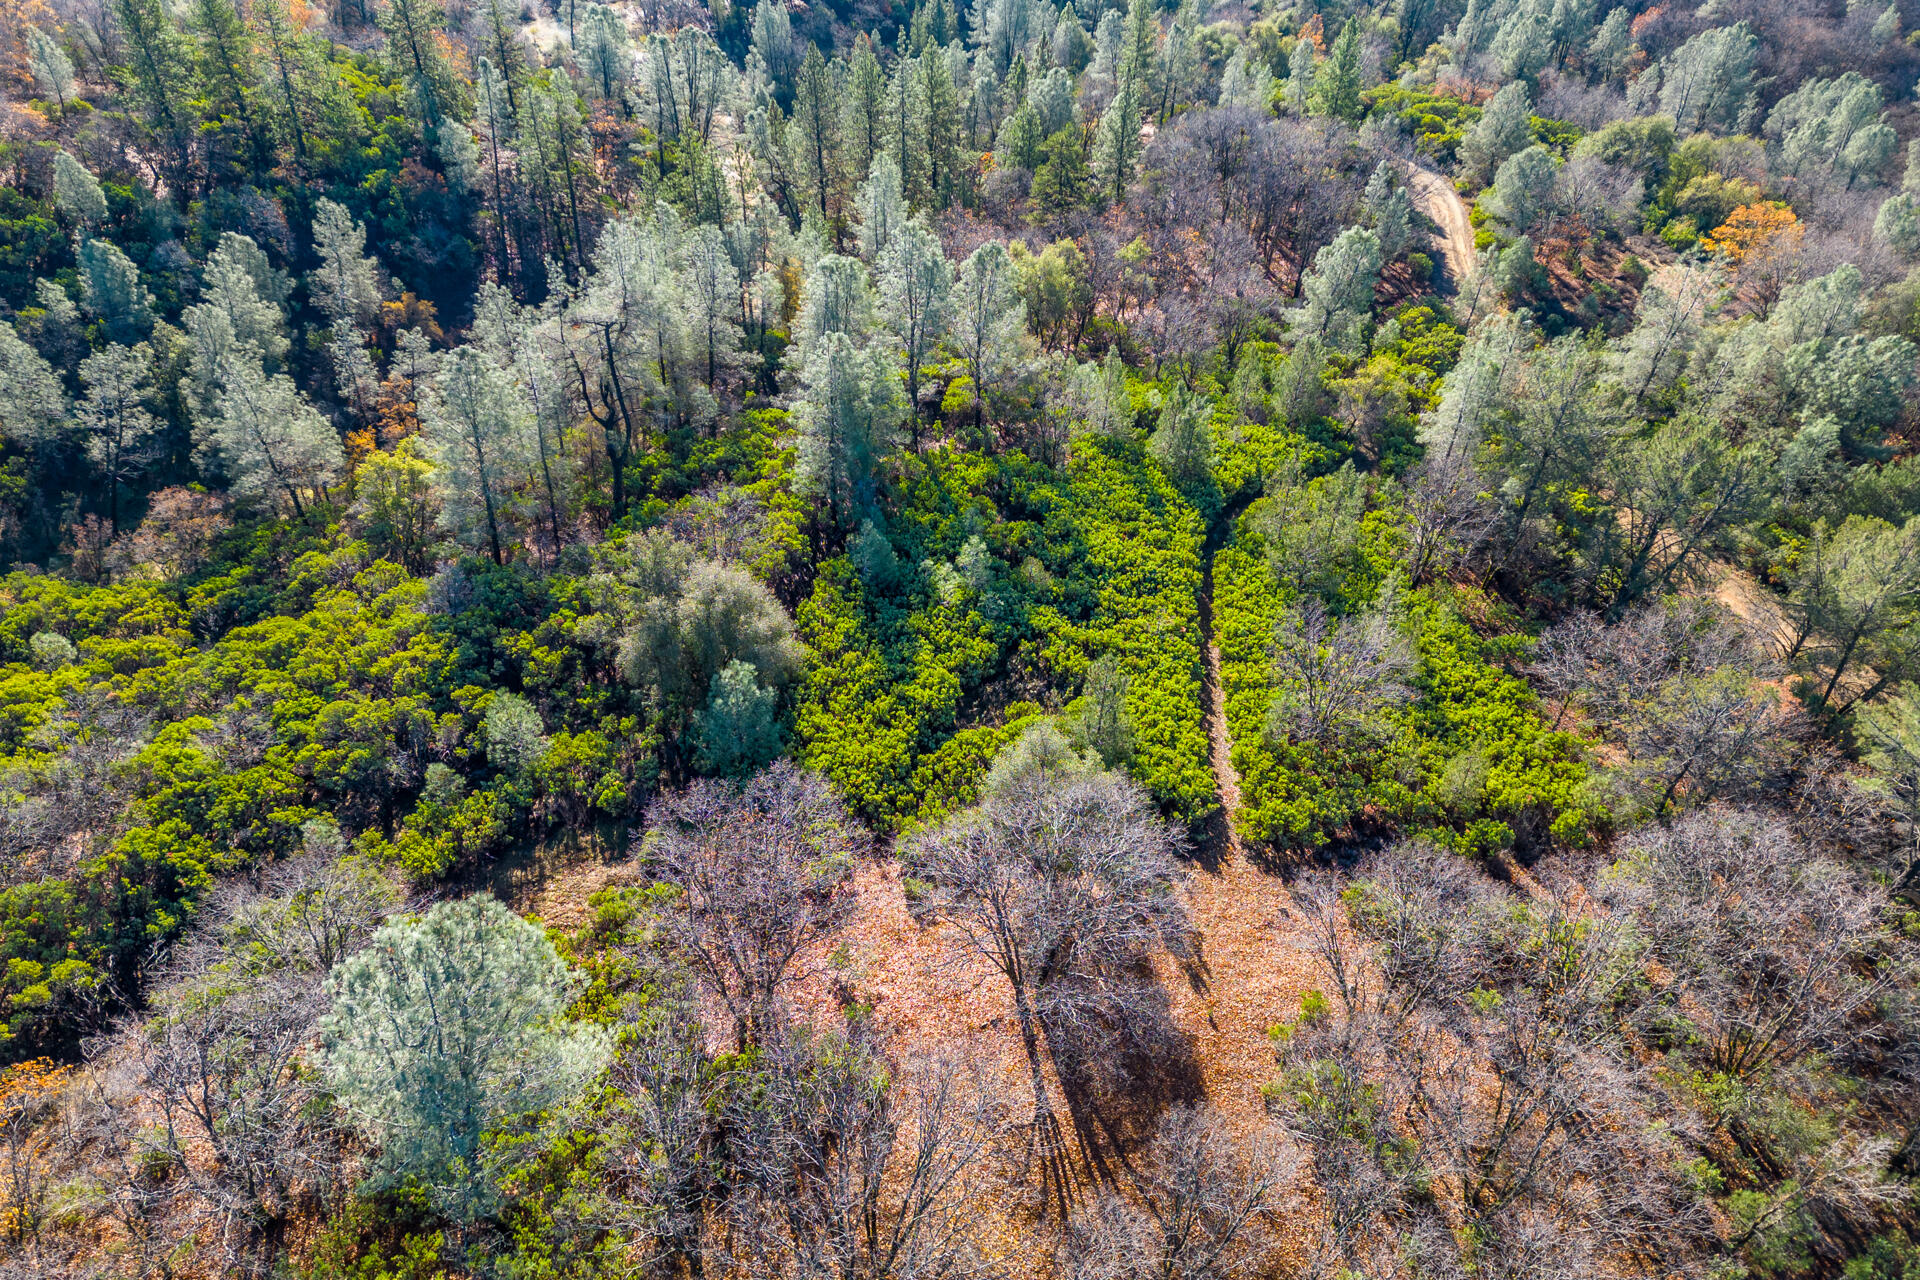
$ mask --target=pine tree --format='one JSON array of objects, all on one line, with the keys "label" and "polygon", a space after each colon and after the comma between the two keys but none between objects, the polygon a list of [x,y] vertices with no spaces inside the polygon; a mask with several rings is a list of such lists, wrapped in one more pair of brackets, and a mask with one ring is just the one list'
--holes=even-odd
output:
[{"label": "pine tree", "polygon": [[341,963],[325,985],[332,1009],[321,1019],[320,1063],[334,1093],[380,1147],[379,1167],[389,1179],[413,1178],[433,1194],[435,1208],[460,1222],[473,1222],[489,1210],[497,1194],[484,1134],[499,1119],[543,1110],[576,1094],[602,1065],[610,1048],[603,1032],[561,1021],[574,993],[569,970],[542,928],[519,918],[490,896],[442,904],[383,926],[366,947]]},{"label": "pine tree", "polygon": [[[865,183],[869,178],[875,162],[885,151],[887,135],[886,120],[887,80],[867,33],[860,33],[855,39],[844,91],[843,134],[848,178],[855,184]],[[899,185],[898,168],[896,163],[895,186]]]},{"label": "pine tree", "polygon": [[927,207],[929,203],[927,179],[927,157],[918,142],[921,132],[919,121],[920,104],[916,86],[919,78],[919,59],[896,58],[888,84],[884,123],[886,140],[885,147],[900,172],[903,193],[910,206]]},{"label": "pine tree", "polygon": [[795,484],[801,493],[824,499],[832,527],[852,527],[872,507],[877,495],[878,471],[886,456],[899,445],[898,425],[903,414],[898,380],[890,359],[879,350],[858,348],[845,332],[829,331],[810,350],[802,375],[803,391],[793,411],[799,430]]},{"label": "pine tree", "polygon": [[315,250],[322,263],[307,279],[309,298],[334,327],[366,328],[376,320],[383,295],[379,265],[365,254],[366,231],[342,206],[323,197],[316,203],[312,229]]},{"label": "pine tree", "polygon": [[757,670],[751,663],[735,660],[713,675],[705,708],[699,713],[694,732],[695,767],[706,776],[742,777],[763,766],[779,755],[780,735],[776,717],[777,693],[759,683]]},{"label": "pine tree", "polygon": [[[594,94],[601,99],[617,101],[624,90],[631,63],[630,38],[624,19],[606,5],[597,3],[588,6],[574,42],[575,61],[586,76]],[[662,46],[659,57],[652,60],[656,68],[672,72],[665,50],[666,36],[655,36]],[[678,138],[677,126],[669,132],[665,121],[661,119],[659,132],[666,137]],[[670,92],[665,102],[669,109],[677,105]]]},{"label": "pine tree", "polygon": [[251,36],[232,0],[192,0],[192,24],[199,32],[201,49],[201,83],[208,91],[207,103],[214,119],[229,118],[236,120],[245,139],[255,173],[263,172],[272,162],[269,140],[255,103],[260,77]]},{"label": "pine tree", "polygon": [[1312,112],[1356,123],[1363,117],[1365,109],[1361,96],[1362,88],[1358,20],[1350,17],[1329,51],[1326,61],[1316,72],[1311,102]]},{"label": "pine tree", "polygon": [[901,353],[906,380],[910,418],[914,425],[915,447],[920,411],[921,370],[947,332],[954,274],[936,235],[918,219],[906,223],[882,257],[879,274],[880,314]]},{"label": "pine tree", "polygon": [[835,66],[827,62],[816,45],[809,43],[796,78],[792,114],[788,130],[788,142],[793,151],[793,166],[809,202],[829,223],[840,217],[841,141],[841,82]]},{"label": "pine tree", "polygon": [[279,302],[285,297],[284,277],[272,269],[265,255],[249,237],[225,231],[205,267],[202,290],[203,302],[188,310],[188,315],[204,307],[223,312],[235,340],[251,344],[264,359],[269,369],[276,367],[290,345],[284,332],[285,317]]},{"label": "pine tree", "polygon": [[27,33],[29,64],[38,91],[43,97],[52,99],[62,113],[75,94],[75,77],[72,63],[56,39],[38,26],[28,26]]},{"label": "pine tree", "polygon": [[802,52],[792,30],[791,20],[784,0],[760,0],[756,6],[752,23],[751,47],[764,69],[777,100],[789,101],[794,79],[800,68]]},{"label": "pine tree", "polygon": [[436,133],[444,119],[460,116],[458,83],[444,53],[439,37],[447,19],[437,0],[389,0],[379,11],[378,22],[387,37],[389,60],[408,86],[429,136]]},{"label": "pine tree", "polygon": [[190,47],[164,0],[113,0],[113,12],[124,46],[126,63],[133,79],[134,96],[144,112],[147,124],[159,136],[177,203],[183,205],[190,195],[191,149],[199,120],[192,104],[196,91]]},{"label": "pine tree", "polygon": [[876,159],[871,172],[856,194],[860,216],[859,241],[862,254],[871,262],[878,263],[908,218],[898,167],[890,156],[883,154]]},{"label": "pine tree", "polygon": [[148,443],[160,425],[146,406],[152,390],[149,384],[153,353],[145,343],[130,347],[115,343],[83,361],[78,374],[86,392],[74,411],[73,425],[90,462],[108,483],[108,518],[116,535],[119,531],[120,496],[123,485],[144,470],[151,459]]},{"label": "pine tree", "polygon": [[320,499],[343,472],[344,458],[339,438],[284,374],[266,375],[248,348],[235,346],[216,375],[211,410],[200,431],[205,447],[216,456],[228,476],[230,491],[238,497],[264,500],[275,505],[284,497],[298,517],[310,502]]},{"label": "pine tree", "polygon": [[985,407],[988,393],[1017,361],[1025,334],[1025,306],[1020,299],[1009,254],[1004,244],[992,240],[976,249],[957,271],[951,323],[952,340],[968,370],[975,390],[975,431],[985,437]]},{"label": "pine tree", "polygon": [[1119,54],[1114,98],[1100,118],[1094,144],[1092,168],[1099,181],[1101,197],[1110,203],[1119,203],[1132,176],[1142,149],[1141,132],[1145,119],[1146,74],[1154,52],[1157,30],[1147,0],[1133,0],[1127,15],[1124,39]]},{"label": "pine tree", "polygon": [[137,268],[115,244],[101,239],[84,239],[76,248],[82,291],[82,306],[88,315],[100,322],[111,340],[129,344],[145,336],[152,323],[151,296],[140,280]]},{"label": "pine tree", "polygon": [[62,214],[83,226],[96,224],[106,217],[108,208],[103,189],[92,173],[63,149],[56,152],[54,160],[55,203]]},{"label": "pine tree", "polygon": [[1479,119],[1468,129],[1459,149],[1463,170],[1471,180],[1484,184],[1507,157],[1527,146],[1531,137],[1531,104],[1526,86],[1518,81],[1502,87],[1488,103]]},{"label": "pine tree", "polygon": [[794,341],[799,365],[809,363],[812,349],[828,334],[843,334],[857,345],[864,346],[874,323],[874,299],[868,268],[857,259],[831,254],[821,257],[805,280],[802,303],[794,327]]},{"label": "pine tree", "polygon": [[1030,104],[1024,102],[1005,120],[995,144],[995,167],[1025,169],[1031,172],[1038,169],[1046,136],[1042,131],[1039,117]]},{"label": "pine tree", "polygon": [[1303,36],[1295,40],[1289,59],[1289,75],[1286,92],[1287,100],[1296,112],[1307,113],[1313,94],[1313,87],[1317,77],[1317,53],[1313,42]]},{"label": "pine tree", "polygon": [[330,151],[336,133],[329,122],[350,119],[351,103],[333,63],[318,54],[294,22],[285,0],[255,0],[248,6],[265,68],[260,91],[265,95],[269,127],[292,148],[295,165],[304,170],[312,163],[314,151]]},{"label": "pine tree", "polygon": [[1503,162],[1496,173],[1494,182],[1482,200],[1485,209],[1517,232],[1526,233],[1548,210],[1553,199],[1555,178],[1560,162],[1543,146],[1536,144],[1516,153]]},{"label": "pine tree", "polygon": [[1205,398],[1195,394],[1176,379],[1168,390],[1157,427],[1149,440],[1149,452],[1175,484],[1187,490],[1203,484],[1212,473],[1213,443],[1208,418],[1211,406]]},{"label": "pine tree", "polygon": [[1625,6],[1613,8],[1595,32],[1585,51],[1585,63],[1589,76],[1602,80],[1611,80],[1622,72],[1632,51],[1633,43],[1630,27],[1631,13]]},{"label": "pine tree", "polygon": [[1069,126],[1052,135],[1043,146],[1042,159],[1029,193],[1029,201],[1034,210],[1042,216],[1059,217],[1082,205],[1087,199],[1090,175],[1079,129]]},{"label": "pine tree", "polygon": [[485,282],[477,295],[473,331],[484,352],[514,377],[530,409],[532,438],[536,453],[535,498],[541,506],[555,555],[566,543],[563,521],[573,492],[577,469],[568,451],[568,436],[579,418],[571,377],[559,299],[542,308],[517,306],[508,292],[496,283]]},{"label": "pine tree", "polygon": [[1411,236],[1411,202],[1405,187],[1400,184],[1398,171],[1393,162],[1382,160],[1371,175],[1363,197],[1363,201],[1380,243],[1383,260],[1392,261],[1407,247]]},{"label": "pine tree", "polygon": [[1321,248],[1300,286],[1304,304],[1292,316],[1291,330],[1300,336],[1318,339],[1345,351],[1363,350],[1363,328],[1371,310],[1373,294],[1382,264],[1380,240],[1372,230],[1349,226],[1333,242]]},{"label": "pine tree", "polygon": [[1672,118],[1681,137],[1703,129],[1729,133],[1745,128],[1752,111],[1755,90],[1754,79],[1757,40],[1744,22],[1733,26],[1710,29],[1697,34],[1659,63],[1659,112]]},{"label": "pine tree", "polygon": [[435,481],[441,497],[443,527],[464,542],[483,541],[495,564],[504,564],[506,546],[501,529],[512,490],[530,474],[536,461],[530,408],[510,377],[492,358],[469,345],[452,350],[419,404],[426,452],[435,465]]},{"label": "pine tree", "polygon": [[954,198],[962,176],[959,171],[960,105],[950,64],[942,50],[931,50],[920,60],[917,84],[920,91],[917,118],[921,132],[918,140],[926,161],[926,181],[929,201],[934,209],[944,209]]},{"label": "pine tree", "polygon": [[66,418],[66,396],[58,375],[41,354],[21,338],[13,325],[0,321],[0,433],[18,445],[31,448],[45,445],[55,438]]},{"label": "pine tree", "polygon": [[686,268],[683,294],[688,304],[689,325],[698,359],[705,364],[707,386],[711,389],[738,365],[742,324],[740,279],[723,231],[711,225],[701,225],[688,232],[685,249]]}]

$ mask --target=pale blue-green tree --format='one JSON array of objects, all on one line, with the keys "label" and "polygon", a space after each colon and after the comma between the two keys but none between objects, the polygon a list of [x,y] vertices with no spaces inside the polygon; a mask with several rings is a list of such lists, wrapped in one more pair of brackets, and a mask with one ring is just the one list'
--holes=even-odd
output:
[{"label": "pale blue-green tree", "polygon": [[491,896],[438,904],[423,915],[383,925],[363,949],[337,966],[325,985],[332,1006],[321,1020],[320,1065],[335,1097],[350,1117],[380,1148],[377,1167],[386,1180],[416,1179],[451,1218],[469,1223],[496,1204],[494,1157],[484,1138],[495,1126],[575,1097],[607,1060],[610,1045],[603,1031],[564,1019],[576,984],[542,928],[518,917]]}]

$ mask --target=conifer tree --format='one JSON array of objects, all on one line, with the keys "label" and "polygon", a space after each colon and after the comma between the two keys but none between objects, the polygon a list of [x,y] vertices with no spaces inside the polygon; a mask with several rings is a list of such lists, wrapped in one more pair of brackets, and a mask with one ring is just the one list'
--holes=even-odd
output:
[{"label": "conifer tree", "polygon": [[1506,158],[1526,146],[1530,138],[1531,103],[1526,86],[1520,82],[1513,82],[1502,87],[1487,104],[1480,117],[1468,130],[1459,148],[1463,171],[1473,181],[1485,183]]},{"label": "conifer tree", "polygon": [[1155,47],[1156,28],[1147,0],[1133,0],[1127,15],[1124,40],[1120,50],[1114,98],[1098,122],[1091,165],[1100,185],[1100,195],[1105,201],[1116,203],[1122,199],[1142,151],[1141,132],[1145,119],[1146,77]]},{"label": "conifer tree", "polygon": [[882,153],[876,158],[869,176],[856,193],[860,216],[859,241],[862,254],[869,261],[878,264],[907,220],[907,213],[899,168],[891,156]]},{"label": "conifer tree", "polygon": [[801,492],[825,500],[831,527],[852,528],[871,508],[877,496],[878,474],[885,457],[899,445],[899,424],[903,413],[898,380],[890,359],[879,350],[858,348],[845,332],[829,331],[811,348],[803,372],[803,391],[793,413],[799,428],[796,482]]},{"label": "conifer tree", "polygon": [[26,448],[44,445],[54,439],[66,417],[66,396],[58,375],[42,355],[21,338],[13,325],[0,321],[0,434]]},{"label": "conifer tree", "polygon": [[1372,230],[1351,226],[1331,243],[1321,248],[1301,284],[1303,304],[1293,316],[1292,327],[1296,335],[1317,339],[1344,350],[1362,350],[1363,327],[1371,311],[1373,294],[1382,264],[1380,240]]},{"label": "conifer tree", "polygon": [[496,564],[504,564],[506,547],[503,528],[511,492],[531,473],[535,460],[530,409],[515,383],[493,359],[472,346],[460,346],[451,351],[420,403],[426,451],[435,466],[435,479],[441,498],[443,527],[465,543],[482,542]]},{"label": "conifer tree", "polygon": [[82,290],[82,307],[89,316],[100,322],[112,341],[130,344],[145,336],[152,323],[151,296],[140,279],[138,270],[117,245],[103,239],[89,238],[81,241],[76,249]]},{"label": "conifer tree", "polygon": [[[857,185],[867,183],[875,162],[885,152],[887,135],[886,122],[887,79],[876,55],[870,37],[864,32],[856,36],[845,84],[842,132],[848,181]],[[900,185],[896,162],[895,185]]]},{"label": "conifer tree", "polygon": [[793,108],[788,128],[788,140],[793,152],[793,166],[809,204],[829,223],[841,215],[839,195],[842,167],[841,146],[842,86],[837,66],[826,61],[816,44],[809,44],[796,77]]},{"label": "conifer tree", "polygon": [[826,334],[837,333],[848,336],[856,345],[865,345],[874,323],[874,297],[868,269],[860,260],[831,253],[820,258],[804,281],[803,300],[793,329],[798,363],[805,365],[812,349]]},{"label": "conifer tree", "polygon": [[310,405],[285,374],[266,375],[251,348],[234,345],[216,374],[210,412],[202,423],[200,432],[205,448],[217,457],[228,477],[230,491],[239,497],[259,499],[275,505],[285,498],[297,517],[339,479],[344,467],[343,451],[336,431]]},{"label": "conifer tree", "polygon": [[435,134],[445,119],[459,115],[459,86],[446,58],[439,38],[446,15],[436,0],[389,0],[380,10],[377,21],[387,36],[389,61],[408,85],[429,136]]},{"label": "conifer tree", "polygon": [[[588,6],[574,42],[575,60],[587,78],[594,94],[604,100],[618,100],[625,87],[631,63],[630,38],[624,19],[608,6],[596,3]],[[670,95],[666,102],[671,107],[675,103]],[[677,128],[669,136],[677,136]]]},{"label": "conifer tree", "polygon": [[1365,113],[1362,95],[1358,17],[1348,19],[1328,53],[1327,59],[1316,71],[1311,105],[1315,113],[1357,123]]},{"label": "conifer tree", "polygon": [[37,90],[43,97],[50,98],[64,114],[68,102],[75,97],[75,76],[71,61],[55,38],[38,26],[28,26],[27,31],[29,62]]},{"label": "conifer tree", "polygon": [[84,226],[96,225],[107,216],[108,208],[103,189],[92,173],[63,149],[56,152],[54,160],[55,202],[60,211],[71,220]]},{"label": "conifer tree", "polygon": [[381,1174],[392,1181],[410,1177],[432,1192],[436,1208],[462,1223],[486,1213],[497,1196],[484,1134],[498,1119],[538,1111],[576,1094],[604,1061],[609,1047],[602,1033],[561,1022],[574,990],[569,970],[542,928],[519,918],[491,896],[439,904],[422,915],[395,920],[375,933],[369,945],[338,965],[325,987],[333,1007],[321,1020],[321,1065],[348,1114],[379,1143]]},{"label": "conifer tree", "polygon": [[164,0],[113,0],[113,14],[122,40],[134,94],[163,149],[176,203],[182,205],[191,193],[191,150],[199,120],[192,104],[196,91],[191,48]]},{"label": "conifer tree", "polygon": [[1287,99],[1294,110],[1303,113],[1308,111],[1317,74],[1317,51],[1312,41],[1304,36],[1296,39],[1289,57],[1289,75],[1286,92]]},{"label": "conifer tree", "polygon": [[78,372],[85,393],[74,411],[73,424],[87,457],[107,483],[109,522],[118,534],[122,487],[152,461],[147,444],[160,425],[147,408],[153,353],[144,342],[134,347],[112,344],[83,361]]},{"label": "conifer tree", "polygon": [[271,165],[270,141],[256,103],[260,78],[252,37],[232,0],[193,0],[190,19],[200,38],[200,82],[207,91],[208,114],[214,119],[228,118],[236,121],[246,140],[250,162],[257,173]]},{"label": "conifer tree", "polygon": [[976,249],[959,268],[953,296],[952,340],[968,370],[975,391],[975,428],[984,438],[986,398],[990,390],[1017,361],[1025,334],[1025,308],[1020,296],[1006,245],[992,240]]},{"label": "conifer tree", "polygon": [[905,224],[881,258],[879,276],[880,314],[900,351],[907,385],[909,411],[917,443],[921,370],[947,332],[954,275],[937,237],[919,218]]}]

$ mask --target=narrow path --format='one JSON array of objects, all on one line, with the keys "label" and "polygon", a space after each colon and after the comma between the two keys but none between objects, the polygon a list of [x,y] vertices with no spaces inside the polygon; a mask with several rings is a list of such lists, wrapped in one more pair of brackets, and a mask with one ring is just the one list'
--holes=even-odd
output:
[{"label": "narrow path", "polygon": [[1187,981],[1168,981],[1175,1017],[1192,1040],[1207,1099],[1240,1125],[1262,1124],[1265,1114],[1260,1088],[1278,1073],[1267,1030],[1298,1015],[1303,994],[1327,985],[1311,921],[1278,875],[1260,869],[1249,859],[1231,820],[1242,802],[1224,707],[1220,652],[1212,628],[1212,567],[1216,539],[1209,539],[1198,609],[1205,657],[1204,679],[1211,763],[1225,811],[1218,831],[1190,877],[1185,891],[1197,955]]},{"label": "narrow path", "polygon": [[1471,270],[1475,259],[1474,236],[1466,203],[1446,177],[1434,171],[1416,165],[1410,168],[1407,187],[1414,206],[1438,225],[1443,236],[1438,245],[1449,290],[1457,291]]}]

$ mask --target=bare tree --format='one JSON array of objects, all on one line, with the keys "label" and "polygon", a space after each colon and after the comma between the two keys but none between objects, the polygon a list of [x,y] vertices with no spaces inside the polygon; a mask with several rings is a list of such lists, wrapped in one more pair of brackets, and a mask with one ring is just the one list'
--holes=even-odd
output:
[{"label": "bare tree", "polygon": [[854,833],[841,802],[824,779],[783,760],[738,786],[722,780],[698,780],[683,792],[665,796],[649,808],[646,856],[662,877],[685,891],[684,909],[664,915],[665,932],[702,984],[726,1009],[739,1048],[765,1041],[780,1019],[778,1003],[800,949],[832,929],[849,905],[844,891],[856,850]]},{"label": "bare tree", "polygon": [[1782,821],[1749,811],[1715,809],[1687,815],[1669,828],[1647,827],[1628,839],[1618,873],[1603,888],[1612,906],[1636,919],[1652,952],[1672,973],[1672,987],[1688,1001],[1705,1065],[1739,1079],[1799,1062],[1812,1054],[1843,1054],[1878,1032],[1871,1013],[1894,977],[1885,969],[1863,971],[1858,958],[1879,948],[1875,938],[1883,932],[1877,900],[1853,874],[1812,850]]},{"label": "bare tree", "polygon": [[1335,621],[1317,600],[1310,600],[1301,608],[1287,612],[1276,629],[1273,653],[1278,688],[1269,720],[1269,733],[1276,738],[1292,737],[1305,742],[1325,743],[1340,734],[1379,738],[1389,732],[1380,715],[1387,707],[1411,700],[1412,692],[1401,680],[1413,666],[1412,649],[1388,603]]},{"label": "bare tree", "polygon": [[[1047,1093],[1039,1047],[1047,1034],[1078,1040],[1084,1029],[1112,1029],[1144,992],[1138,961],[1154,946],[1185,943],[1184,913],[1176,898],[1178,832],[1157,815],[1139,787],[1111,773],[1078,773],[1041,767],[1011,777],[978,808],[914,840],[905,853],[913,874],[929,883],[920,910],[954,928],[968,948],[991,964],[1009,984],[1033,1089],[1035,1134],[1044,1152],[1058,1153],[1059,1127]],[[1056,1166],[1062,1200],[1065,1196],[1064,1169]]]},{"label": "bare tree", "polygon": [[950,1059],[908,1065],[898,1074],[883,1060],[868,1028],[855,1022],[842,1031],[796,1028],[769,1050],[766,1075],[732,1122],[739,1138],[735,1156],[747,1185],[736,1195],[733,1209],[751,1274],[800,1280],[958,1280],[990,1269],[974,1250],[970,1231],[980,1165],[998,1126],[993,1108]]},{"label": "bare tree", "polygon": [[1278,1147],[1271,1132],[1258,1131],[1244,1144],[1235,1139],[1223,1117],[1211,1109],[1181,1106],[1166,1113],[1156,1137],[1133,1167],[1127,1193],[1115,1192],[1101,1198],[1088,1218],[1070,1227],[1060,1250],[1058,1274],[1074,1280],[1223,1280],[1261,1273],[1276,1242],[1272,1230],[1278,1217],[1278,1190],[1294,1169],[1295,1161]]},{"label": "bare tree", "polygon": [[1578,708],[1601,735],[1621,748],[1625,762],[1618,774],[1651,816],[1664,816],[1683,798],[1694,805],[1759,789],[1782,774],[1799,714],[1783,701],[1766,681],[1780,674],[1780,664],[1762,641],[1708,600],[1677,598],[1646,604],[1609,626],[1597,615],[1577,614],[1551,628],[1542,638],[1533,672],[1537,685],[1565,711]]}]

